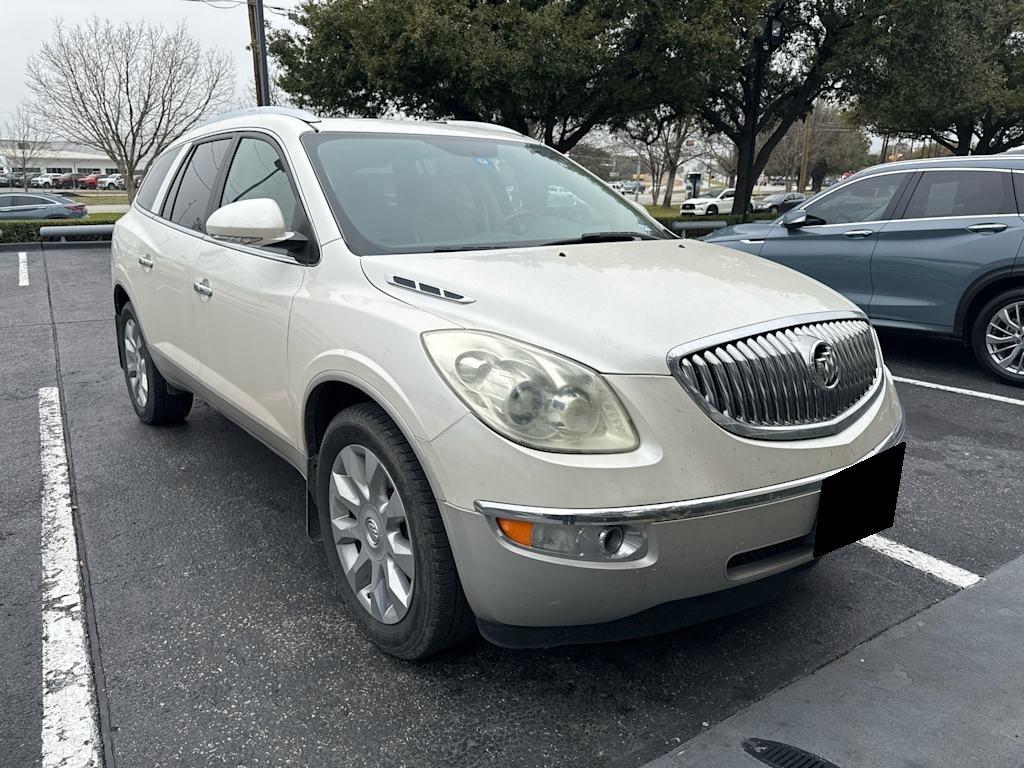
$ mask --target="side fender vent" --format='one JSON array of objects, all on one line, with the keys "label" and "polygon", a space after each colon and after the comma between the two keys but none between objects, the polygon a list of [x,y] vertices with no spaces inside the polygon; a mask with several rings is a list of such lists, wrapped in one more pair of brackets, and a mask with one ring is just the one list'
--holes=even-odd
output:
[{"label": "side fender vent", "polygon": [[387,282],[392,285],[421,293],[429,296],[463,304],[473,303],[475,299],[447,289],[417,281],[413,279],[391,274],[387,274],[386,278]]}]

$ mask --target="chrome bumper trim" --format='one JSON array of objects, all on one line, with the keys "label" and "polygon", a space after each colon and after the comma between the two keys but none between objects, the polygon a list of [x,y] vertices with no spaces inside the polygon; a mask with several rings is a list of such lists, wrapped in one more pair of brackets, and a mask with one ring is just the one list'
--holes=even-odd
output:
[{"label": "chrome bumper trim", "polygon": [[[477,512],[490,517],[501,517],[533,522],[575,524],[605,524],[662,522],[735,511],[819,493],[822,481],[845,468],[841,468],[809,477],[765,487],[721,495],[682,501],[633,506],[583,509],[526,506],[478,500],[473,503]],[[900,422],[885,440],[858,461],[863,461],[901,442],[905,431],[905,420],[901,413]]]}]

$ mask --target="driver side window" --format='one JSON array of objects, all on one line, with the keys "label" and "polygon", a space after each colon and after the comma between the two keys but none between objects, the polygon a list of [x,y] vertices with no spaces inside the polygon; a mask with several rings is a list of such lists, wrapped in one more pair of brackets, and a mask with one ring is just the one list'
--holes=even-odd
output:
[{"label": "driver side window", "polygon": [[878,221],[883,219],[908,174],[903,173],[893,173],[876,176],[852,183],[805,207],[806,212],[821,219],[827,224],[843,224]]}]

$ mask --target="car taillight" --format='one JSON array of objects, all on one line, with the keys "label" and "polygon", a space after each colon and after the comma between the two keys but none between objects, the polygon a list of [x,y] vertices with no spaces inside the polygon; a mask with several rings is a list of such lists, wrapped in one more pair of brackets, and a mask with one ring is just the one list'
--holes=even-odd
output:
[{"label": "car taillight", "polygon": [[86,206],[82,205],[71,205],[67,207],[70,211],[77,212],[86,212]]}]

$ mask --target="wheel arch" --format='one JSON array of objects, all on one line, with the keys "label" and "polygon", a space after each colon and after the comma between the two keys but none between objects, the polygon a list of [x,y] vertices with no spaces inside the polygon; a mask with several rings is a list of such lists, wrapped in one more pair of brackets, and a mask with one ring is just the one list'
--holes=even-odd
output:
[{"label": "wheel arch", "polygon": [[1013,270],[1008,268],[984,276],[973,283],[965,293],[957,310],[954,328],[955,334],[961,338],[969,345],[971,333],[978,314],[984,305],[1001,293],[1014,288],[1024,288],[1024,272]]},{"label": "wheel arch", "polygon": [[[121,312],[123,308],[130,300],[127,290],[119,283],[115,283],[113,293],[114,307],[115,311],[114,315],[115,329],[115,339],[118,339],[118,325]],[[124,369],[125,362],[124,357],[124,350],[119,340],[117,345],[120,368]]]},{"label": "wheel arch", "polygon": [[306,526],[308,535],[316,540],[320,537],[319,524],[316,503],[316,482],[318,466],[319,448],[327,428],[336,414],[349,407],[361,403],[372,403],[381,408],[395,424],[413,451],[428,481],[435,499],[441,502],[444,498],[437,478],[412,428],[388,399],[366,382],[352,375],[337,370],[320,375],[310,386],[304,398],[302,410],[303,445],[307,458],[306,478],[307,496]]}]

